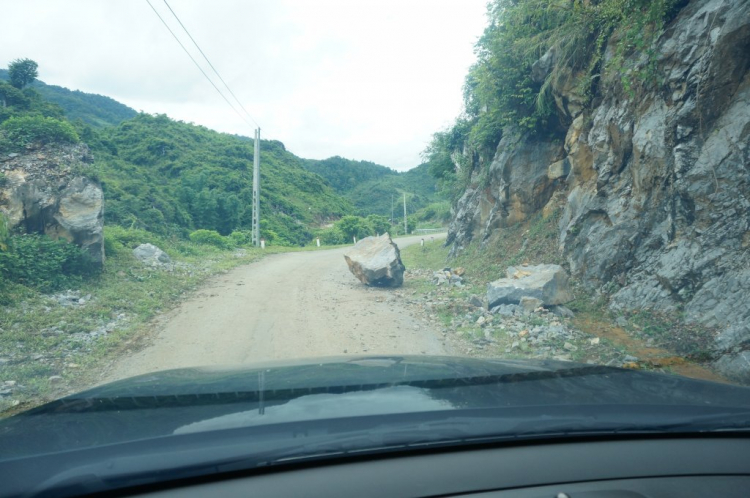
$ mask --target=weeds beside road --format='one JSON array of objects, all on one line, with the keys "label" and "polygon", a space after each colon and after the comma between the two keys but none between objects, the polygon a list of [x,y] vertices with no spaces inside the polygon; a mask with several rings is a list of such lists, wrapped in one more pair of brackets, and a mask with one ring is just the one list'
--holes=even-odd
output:
[{"label": "weeds beside road", "polygon": [[[106,232],[107,258],[104,270],[100,275],[85,280],[75,288],[43,293],[25,286],[9,284],[3,287],[3,303],[0,307],[0,415],[23,410],[93,383],[99,367],[109,359],[133,350],[155,316],[181,302],[211,276],[223,273],[237,266],[250,263],[270,254],[293,251],[330,249],[332,247],[268,247],[264,250],[252,247],[221,249],[210,245],[161,238],[140,230],[118,229]],[[143,265],[132,255],[132,248],[141,243],[152,243],[167,252],[172,260],[171,264],[160,266]]]}]

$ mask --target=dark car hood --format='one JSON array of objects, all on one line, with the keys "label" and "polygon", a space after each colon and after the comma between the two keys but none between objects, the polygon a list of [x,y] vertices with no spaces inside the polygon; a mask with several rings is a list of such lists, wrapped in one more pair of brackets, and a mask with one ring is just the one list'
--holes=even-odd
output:
[{"label": "dark car hood", "polygon": [[491,409],[511,409],[535,407],[540,416],[553,414],[565,407],[593,412],[591,407],[621,406],[750,408],[750,390],[740,387],[623,369],[555,361],[484,360],[449,357],[408,356],[379,356],[375,357],[345,357],[259,364],[251,367],[212,367],[180,369],[153,373],[106,384],[50,403],[0,422],[0,459],[25,455],[45,453],[181,434],[247,427],[384,415]]},{"label": "dark car hood", "polygon": [[232,471],[248,471],[324,459],[387,452],[423,451],[441,447],[461,448],[467,445],[513,443],[531,438],[551,441],[571,437],[618,437],[635,434],[667,434],[718,431],[747,431],[750,427],[750,389],[645,372],[565,362],[493,360],[416,356],[380,356],[315,359],[231,368],[192,368],[159,372],[110,383],[56,401],[0,421],[0,475],[4,475],[0,496],[73,496]]}]

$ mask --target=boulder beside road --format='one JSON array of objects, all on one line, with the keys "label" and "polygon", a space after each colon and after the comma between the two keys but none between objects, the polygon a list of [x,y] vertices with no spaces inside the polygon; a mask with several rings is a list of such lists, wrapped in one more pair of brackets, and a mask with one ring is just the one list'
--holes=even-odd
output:
[{"label": "boulder beside road", "polygon": [[151,244],[148,243],[140,245],[133,250],[133,255],[140,261],[145,264],[153,266],[157,266],[170,263],[172,261],[167,254],[159,248]]},{"label": "boulder beside road", "polygon": [[506,272],[506,278],[499,279],[488,284],[487,291],[488,302],[490,307],[510,304],[517,305],[521,303],[523,298],[533,298],[539,300],[543,306],[559,305],[570,301],[572,297],[568,283],[568,275],[561,266],[545,264],[533,266],[509,267]]},{"label": "boulder beside road", "polygon": [[403,285],[403,276],[405,268],[400,258],[400,252],[397,245],[393,242],[389,234],[386,233],[378,237],[367,237],[356,243],[344,256],[350,271],[363,283],[370,286],[397,287]]}]

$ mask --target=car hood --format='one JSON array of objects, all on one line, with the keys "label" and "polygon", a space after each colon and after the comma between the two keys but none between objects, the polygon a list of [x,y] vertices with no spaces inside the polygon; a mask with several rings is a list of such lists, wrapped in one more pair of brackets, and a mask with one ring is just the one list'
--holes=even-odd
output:
[{"label": "car hood", "polygon": [[542,418],[561,413],[588,415],[613,407],[663,408],[668,407],[725,410],[750,408],[750,389],[740,387],[640,371],[556,361],[485,360],[450,357],[409,356],[372,356],[328,358],[258,364],[252,366],[187,368],[153,373],[106,384],[47,404],[0,422],[0,459],[71,450],[167,436],[250,427],[272,427],[279,424],[306,423],[401,414],[466,413],[478,410],[525,410]]}]

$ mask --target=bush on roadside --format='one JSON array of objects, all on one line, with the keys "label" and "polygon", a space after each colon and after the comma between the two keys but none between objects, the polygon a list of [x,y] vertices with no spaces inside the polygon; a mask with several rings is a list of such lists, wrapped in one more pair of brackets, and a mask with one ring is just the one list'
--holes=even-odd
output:
[{"label": "bush on roadside", "polygon": [[105,253],[113,255],[125,248],[133,249],[141,244],[148,243],[155,245],[161,248],[165,245],[164,240],[157,235],[146,230],[135,228],[126,228],[116,225],[106,225],[104,228],[104,235]]},{"label": "bush on roadside", "polygon": [[75,245],[63,240],[54,240],[45,235],[25,234],[11,236],[7,245],[8,250],[0,252],[0,273],[5,280],[37,289],[42,292],[51,292],[65,287],[77,285],[84,279],[98,272],[89,254]]},{"label": "bush on roadside", "polygon": [[252,240],[252,235],[251,231],[245,230],[234,230],[228,237],[234,246],[245,246],[251,244]]},{"label": "bush on roadside", "polygon": [[212,230],[200,229],[190,233],[189,237],[191,241],[195,243],[214,246],[223,249],[230,249],[233,245],[230,239],[226,237],[224,237],[216,231]]}]

